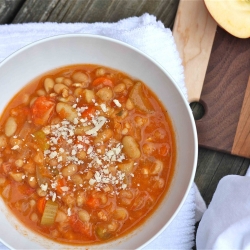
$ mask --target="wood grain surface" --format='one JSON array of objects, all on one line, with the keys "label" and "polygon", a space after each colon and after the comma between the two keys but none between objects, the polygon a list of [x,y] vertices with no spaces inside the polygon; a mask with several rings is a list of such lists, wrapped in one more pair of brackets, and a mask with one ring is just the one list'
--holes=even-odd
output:
[{"label": "wood grain surface", "polygon": [[175,21],[173,30],[173,34],[175,39],[177,48],[179,52],[183,62],[186,86],[187,86],[189,102],[199,101],[209,60],[213,43],[214,38],[217,25],[215,21],[211,17],[206,8],[203,0],[189,1],[191,0],[182,0],[179,5]]},{"label": "wood grain surface", "polygon": [[[179,5],[173,30],[178,50],[182,59],[185,71],[185,79],[190,102],[199,101],[204,107],[205,113],[204,117],[196,122],[198,134],[199,145],[212,149],[247,157],[250,157],[250,138],[247,137],[250,132],[248,124],[248,119],[250,119],[248,112],[248,91],[247,87],[250,71],[250,39],[239,39],[234,37],[219,27],[211,17],[206,8],[203,0],[190,1],[188,0],[181,0]],[[245,93],[247,95],[244,102],[244,110],[242,110]]]},{"label": "wood grain surface", "polygon": [[250,78],[249,78],[245,93],[245,94],[241,111],[234,141],[232,149],[232,153],[237,155],[241,155],[245,156],[250,157],[250,146],[249,148],[250,142]]},{"label": "wood grain surface", "polygon": [[[216,33],[203,87],[200,99],[205,108],[205,114],[203,118],[196,122],[199,140],[199,145],[210,148],[247,157],[250,157],[250,150],[247,152],[250,148],[250,144],[246,144],[245,141],[237,139],[237,144],[234,145],[237,127],[241,128],[245,125],[239,123],[243,121],[240,118],[244,98],[247,88],[250,71],[250,39],[240,39],[232,36],[222,29],[218,27]],[[245,137],[250,131],[250,127],[245,130],[243,134],[239,130],[238,133]],[[246,112],[242,113],[244,117]]]},{"label": "wood grain surface", "polygon": [[115,22],[121,19],[133,16],[139,16],[145,13],[148,13],[154,15],[163,22],[166,27],[172,27],[174,22],[175,16],[179,1],[177,0],[104,0],[26,0],[13,20],[12,23],[41,22],[64,22],[68,23],[81,22]]}]

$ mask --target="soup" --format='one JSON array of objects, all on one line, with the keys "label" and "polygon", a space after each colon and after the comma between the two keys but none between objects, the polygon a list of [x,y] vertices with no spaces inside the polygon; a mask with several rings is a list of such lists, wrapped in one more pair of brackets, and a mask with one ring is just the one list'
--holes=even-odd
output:
[{"label": "soup", "polygon": [[99,243],[113,239],[130,232],[143,223],[157,208],[169,188],[173,177],[176,155],[175,135],[168,113],[153,92],[142,82],[116,70],[98,65],[71,65],[47,73],[33,81],[17,93],[4,110],[0,122],[0,190],[2,198],[13,213],[28,227],[32,230],[58,242],[70,244],[84,244]]}]

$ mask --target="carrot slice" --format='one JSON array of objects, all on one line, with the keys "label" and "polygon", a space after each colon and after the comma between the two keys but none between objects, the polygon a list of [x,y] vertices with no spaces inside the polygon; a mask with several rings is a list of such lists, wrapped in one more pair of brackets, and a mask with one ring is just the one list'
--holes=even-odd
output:
[{"label": "carrot slice", "polygon": [[120,103],[125,103],[127,101],[127,97],[125,96],[119,96],[121,97],[117,98]]},{"label": "carrot slice", "polygon": [[87,109],[81,113],[81,116],[84,118],[88,118],[86,119],[90,120],[94,114],[96,110],[94,106],[88,106],[88,109]]},{"label": "carrot slice", "polygon": [[60,179],[58,179],[57,183],[56,190],[58,194],[62,194],[63,192],[64,191],[60,188],[66,185],[66,180],[63,178]]},{"label": "carrot slice", "polygon": [[18,191],[24,195],[25,195],[29,196],[35,192],[35,189],[31,188],[30,186],[26,184],[23,184],[18,186]]},{"label": "carrot slice", "polygon": [[41,96],[37,98],[31,108],[31,113],[33,122],[37,125],[45,125],[51,116],[55,106],[55,102],[50,98],[43,96]]},{"label": "carrot slice", "polygon": [[26,107],[22,105],[20,105],[16,107],[11,109],[11,111],[10,111],[12,115],[18,118],[19,122],[20,123],[24,123],[27,119],[30,114],[30,108]]},{"label": "carrot slice", "polygon": [[112,81],[113,80],[108,79],[110,78],[104,77],[98,77],[100,78],[96,78],[92,83],[92,86],[97,86],[103,84],[101,85],[113,87],[114,85]]},{"label": "carrot slice", "polygon": [[46,202],[46,201],[45,197],[42,197],[38,199],[37,204],[37,209],[40,214],[43,214],[45,208]]}]

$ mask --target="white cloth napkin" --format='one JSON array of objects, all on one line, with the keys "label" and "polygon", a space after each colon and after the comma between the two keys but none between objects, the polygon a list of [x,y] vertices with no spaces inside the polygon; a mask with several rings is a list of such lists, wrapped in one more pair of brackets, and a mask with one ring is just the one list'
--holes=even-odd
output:
[{"label": "white cloth napkin", "polygon": [[213,198],[208,208],[202,218],[198,228],[196,241],[197,245],[197,249],[250,249],[250,197],[249,193],[250,187],[250,173],[248,169],[246,176],[229,175],[221,179],[214,194]]},{"label": "white cloth napkin", "polygon": [[[44,23],[15,24],[9,25],[0,25],[0,62],[9,55],[20,48],[30,43],[43,38],[56,35],[70,33],[88,33],[106,36],[123,41],[137,48],[146,53],[161,64],[172,76],[179,87],[187,98],[187,93],[184,81],[183,69],[179,55],[176,49],[175,43],[170,29],[164,27],[163,23],[156,20],[156,17],[148,14],[145,14],[139,17],[133,17],[122,20],[116,23],[76,23],[72,24]],[[187,198],[179,213],[166,230],[161,233],[161,235],[145,247],[145,249],[190,249],[194,246],[195,202],[195,185],[193,185]],[[0,249],[7,249],[2,245]]]}]

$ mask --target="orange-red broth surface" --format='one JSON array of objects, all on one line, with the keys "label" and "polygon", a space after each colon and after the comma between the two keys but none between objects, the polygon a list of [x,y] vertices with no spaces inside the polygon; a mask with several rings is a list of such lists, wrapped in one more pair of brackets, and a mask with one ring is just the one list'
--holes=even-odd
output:
[{"label": "orange-red broth surface", "polygon": [[129,232],[142,223],[153,212],[168,189],[173,175],[176,155],[175,138],[170,119],[166,111],[153,92],[146,87],[143,83],[115,70],[96,65],[74,65],[51,71],[23,88],[10,102],[3,113],[1,120],[0,141],[0,192],[6,204],[21,221],[30,228],[55,241],[72,244],[82,244],[102,242]]}]

